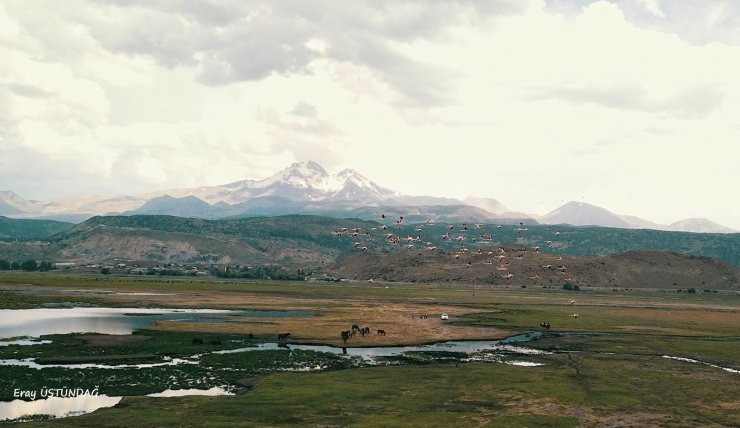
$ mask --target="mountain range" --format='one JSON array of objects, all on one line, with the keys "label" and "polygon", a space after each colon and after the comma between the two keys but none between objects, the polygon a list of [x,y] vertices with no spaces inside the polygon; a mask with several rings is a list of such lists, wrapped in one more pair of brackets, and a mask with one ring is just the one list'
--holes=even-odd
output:
[{"label": "mountain range", "polygon": [[126,215],[149,214],[212,219],[253,216],[296,214],[312,214],[377,220],[382,213],[399,217],[404,216],[410,221],[485,222],[503,224],[523,222],[530,224],[565,224],[577,226],[597,226],[634,229],[648,229],[712,233],[733,233],[737,231],[704,219],[687,219],[668,225],[661,225],[633,216],[616,214],[606,209],[582,202],[569,202],[543,216],[514,211],[492,198],[467,197],[463,200],[437,197],[404,195],[376,184],[352,169],[345,169],[332,175],[316,162],[307,161],[294,163],[273,176],[260,180],[244,180],[222,185],[173,189],[131,196],[77,196],[48,201],[25,200],[12,191],[0,191],[0,215],[16,218],[39,218],[78,222],[97,215]]}]

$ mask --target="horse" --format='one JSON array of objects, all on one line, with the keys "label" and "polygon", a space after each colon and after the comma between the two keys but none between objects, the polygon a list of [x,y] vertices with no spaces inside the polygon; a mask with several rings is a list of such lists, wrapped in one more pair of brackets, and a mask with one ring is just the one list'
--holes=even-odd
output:
[{"label": "horse", "polygon": [[364,327],[361,329],[361,333],[363,337],[367,334],[370,334],[370,328],[368,327]]},{"label": "horse", "polygon": [[387,335],[386,334],[385,330],[379,329],[377,331],[377,335],[383,336]]},{"label": "horse", "polygon": [[359,331],[361,330],[359,326],[357,324],[353,324],[352,327],[352,332]]},{"label": "horse", "polygon": [[351,332],[348,330],[346,331],[341,331],[341,337],[345,345],[350,336]]},{"label": "horse", "polygon": [[203,344],[204,342],[202,338],[198,337],[194,337],[192,340],[192,344]]},{"label": "horse", "polygon": [[540,325],[541,327],[546,329],[550,329],[550,323],[546,321],[542,321]]},{"label": "horse", "polygon": [[285,341],[292,335],[289,333],[281,333],[277,335],[278,342],[279,341]]}]

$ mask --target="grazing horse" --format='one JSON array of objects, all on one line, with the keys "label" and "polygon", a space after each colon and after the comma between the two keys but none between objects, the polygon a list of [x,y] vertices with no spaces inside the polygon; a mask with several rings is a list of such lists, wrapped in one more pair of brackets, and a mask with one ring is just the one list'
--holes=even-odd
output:
[{"label": "grazing horse", "polygon": [[377,331],[377,335],[383,336],[387,335],[386,334],[385,330],[379,329]]},{"label": "grazing horse", "polygon": [[346,343],[349,338],[351,333],[353,333],[348,330],[346,331],[341,331],[341,337],[344,343],[346,344]]},{"label": "grazing horse", "polygon": [[192,340],[192,344],[203,344],[204,342],[202,338],[198,337],[194,337]]},{"label": "grazing horse", "polygon": [[367,334],[370,334],[370,328],[368,327],[364,327],[361,329],[361,333],[363,337]]},{"label": "grazing horse", "polygon": [[352,332],[359,331],[361,330],[359,326],[357,324],[353,324],[352,327]]},{"label": "grazing horse", "polygon": [[292,335],[289,333],[281,333],[277,335],[278,342],[279,341],[285,341]]},{"label": "grazing horse", "polygon": [[546,321],[542,321],[540,325],[541,327],[546,329],[550,329],[550,323]]},{"label": "grazing horse", "polygon": [[576,313],[569,315],[574,318],[575,319],[576,319],[580,316]]}]

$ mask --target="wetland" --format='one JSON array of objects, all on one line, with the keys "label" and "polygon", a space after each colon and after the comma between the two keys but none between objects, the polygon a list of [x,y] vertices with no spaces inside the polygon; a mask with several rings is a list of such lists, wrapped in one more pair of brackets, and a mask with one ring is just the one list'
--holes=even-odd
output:
[{"label": "wetland", "polygon": [[[600,426],[611,424],[654,426],[737,426],[740,422],[737,389],[740,364],[739,299],[736,294],[688,296],[654,292],[621,293],[592,291],[578,293],[575,306],[572,292],[494,287],[437,286],[391,283],[379,285],[184,281],[157,283],[124,277],[100,278],[18,274],[0,276],[0,332],[0,420],[23,426],[129,425],[162,426],[200,420],[219,425],[375,425],[398,426],[410,424],[473,426],[481,424],[520,426]],[[371,327],[371,334],[353,336],[345,344],[339,334],[354,324]],[[48,390],[83,390],[82,396],[48,397]],[[291,332],[287,341],[278,341],[277,333]],[[551,330],[539,327],[545,319],[552,324]],[[49,401],[66,403],[51,409]]]}]

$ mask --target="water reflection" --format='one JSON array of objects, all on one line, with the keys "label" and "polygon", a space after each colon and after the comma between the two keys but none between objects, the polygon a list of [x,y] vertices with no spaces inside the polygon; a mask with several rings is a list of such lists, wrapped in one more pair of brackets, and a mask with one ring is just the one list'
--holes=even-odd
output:
[{"label": "water reflection", "polygon": [[38,370],[48,368],[86,369],[136,369],[172,366],[183,364],[198,364],[198,361],[189,360],[177,358],[163,357],[164,362],[156,363],[128,364],[110,365],[95,363],[63,364],[58,363],[44,364],[36,363],[34,358],[20,359],[0,359],[0,366],[23,366]]},{"label": "water reflection", "polygon": [[207,390],[195,389],[181,389],[173,390],[169,389],[159,393],[154,393],[146,395],[152,397],[167,397],[190,396],[209,396],[232,395],[236,395],[233,393],[228,391],[222,387],[214,387]]},{"label": "water reflection", "polygon": [[107,334],[131,334],[133,331],[151,326],[157,321],[213,322],[225,322],[230,316],[251,317],[308,317],[314,315],[307,311],[237,311],[206,309],[171,309],[125,308],[77,307],[70,309],[50,308],[13,310],[7,309],[0,310],[0,338],[31,337],[53,334],[81,333],[85,332]]},{"label": "water reflection", "polygon": [[0,402],[0,421],[5,420],[13,420],[34,415],[48,415],[54,417],[62,417],[73,416],[91,412],[103,407],[111,407],[116,405],[120,401],[122,397],[111,397],[104,395],[95,396],[91,395],[83,395],[71,398],[65,398],[55,397],[33,401],[15,400],[8,402]]},{"label": "water reflection", "polygon": [[16,338],[16,339],[4,341],[0,341],[0,346],[8,346],[15,345],[26,346],[31,345],[48,344],[53,343],[49,340],[40,340],[33,338]]}]

